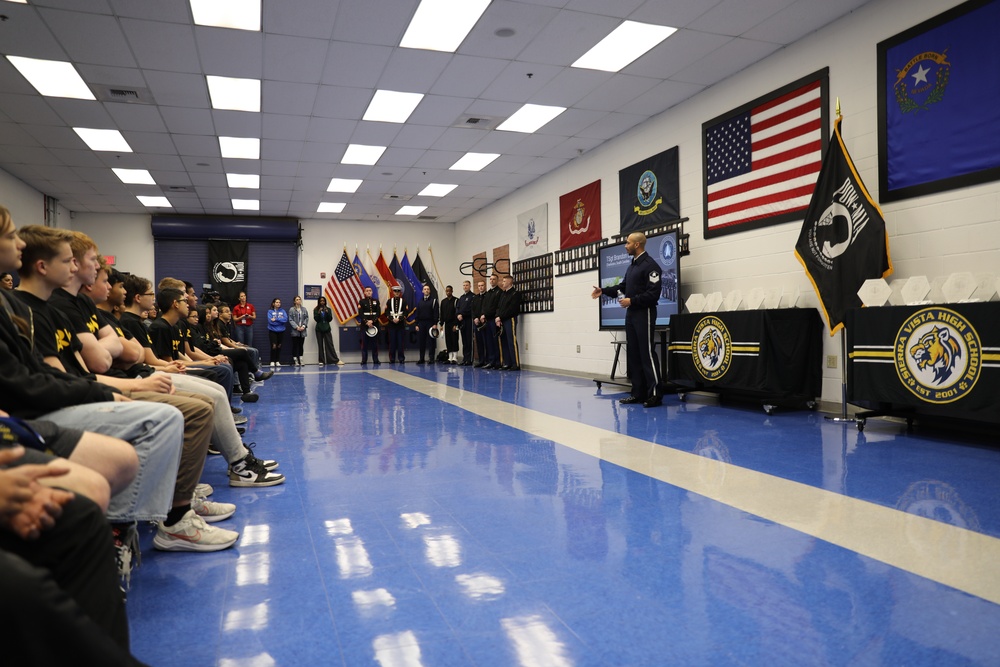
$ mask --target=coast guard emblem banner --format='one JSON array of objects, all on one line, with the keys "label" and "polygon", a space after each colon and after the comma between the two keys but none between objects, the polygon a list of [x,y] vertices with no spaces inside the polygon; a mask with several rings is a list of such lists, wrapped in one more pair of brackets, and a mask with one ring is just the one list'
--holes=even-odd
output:
[{"label": "coast guard emblem banner", "polygon": [[995,74],[1000,66],[1000,43],[997,39],[997,28],[1000,24],[1000,0],[975,0],[958,6],[877,45],[879,139],[879,198],[881,202],[895,201],[1000,179],[1000,91]]},{"label": "coast guard emblem banner", "polygon": [[651,228],[679,218],[679,170],[678,163],[679,147],[674,147],[619,171],[620,218],[621,222],[620,234],[625,237],[632,232]]}]

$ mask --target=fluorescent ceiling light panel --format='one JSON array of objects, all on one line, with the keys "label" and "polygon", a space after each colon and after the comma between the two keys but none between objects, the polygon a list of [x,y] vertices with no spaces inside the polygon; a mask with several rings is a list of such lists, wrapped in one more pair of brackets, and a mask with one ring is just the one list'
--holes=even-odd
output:
[{"label": "fluorescent ceiling light panel", "polygon": [[490,0],[422,0],[415,13],[400,43],[400,47],[449,52],[455,52],[490,4]]},{"label": "fluorescent ceiling light panel", "polygon": [[227,28],[251,31],[261,31],[261,0],[189,0],[194,21],[196,25]]},{"label": "fluorescent ceiling light panel", "polygon": [[402,206],[394,215],[418,215],[426,210],[427,206],[415,206],[410,205],[406,206]]},{"label": "fluorescent ceiling light panel", "polygon": [[526,104],[496,128],[496,130],[529,133],[533,133],[566,110],[565,107]]},{"label": "fluorescent ceiling light panel", "polygon": [[234,210],[248,210],[259,211],[259,200],[253,199],[235,199],[235,198],[231,200],[232,202],[232,206]]},{"label": "fluorescent ceiling light panel", "polygon": [[261,102],[261,82],[257,79],[237,78],[206,75],[212,105],[214,109],[223,110],[232,110],[254,112],[260,112]]},{"label": "fluorescent ceiling light panel", "polygon": [[137,198],[144,206],[151,207],[170,207],[172,206],[166,197],[162,196],[137,196]]},{"label": "fluorescent ceiling light panel", "polygon": [[457,187],[457,184],[445,184],[431,183],[426,186],[417,196],[427,196],[442,197],[447,195]]},{"label": "fluorescent ceiling light panel", "polygon": [[8,55],[7,58],[38,92],[44,96],[91,100],[97,99],[71,63],[60,61],[46,60]]},{"label": "fluorescent ceiling light panel", "polygon": [[424,94],[400,92],[385,90],[377,90],[363,117],[363,120],[396,123],[404,123],[412,113],[424,96]]},{"label": "fluorescent ceiling light panel", "polygon": [[221,156],[224,158],[259,159],[260,155],[260,139],[256,138],[241,138],[220,136],[219,140]]},{"label": "fluorescent ceiling light panel", "polygon": [[124,184],[136,184],[155,185],[155,182],[148,170],[142,169],[113,168],[112,170]]},{"label": "fluorescent ceiling light panel", "polygon": [[241,174],[227,173],[226,175],[229,188],[246,188],[259,189],[260,185],[260,176],[256,174]]},{"label": "fluorescent ceiling light panel", "polygon": [[453,170],[478,171],[484,168],[498,158],[501,154],[491,153],[480,153],[468,152],[454,164],[449,169]]},{"label": "fluorescent ceiling light panel", "polygon": [[362,179],[349,179],[333,178],[330,183],[327,189],[328,192],[339,192],[352,193],[356,192],[362,183]]},{"label": "fluorescent ceiling light panel", "polygon": [[383,146],[373,146],[354,144],[350,144],[341,160],[342,164],[375,165],[387,147]]},{"label": "fluorescent ceiling light panel", "polygon": [[574,67],[601,70],[611,72],[619,71],[674,33],[678,29],[672,27],[629,21],[625,21],[607,36],[571,65]]},{"label": "fluorescent ceiling light panel", "polygon": [[92,151],[108,151],[128,153],[133,153],[131,148],[118,130],[95,129],[85,128],[73,128],[74,130]]},{"label": "fluorescent ceiling light panel", "polygon": [[331,202],[321,202],[316,212],[323,213],[341,213],[344,209],[346,205],[345,203]]}]

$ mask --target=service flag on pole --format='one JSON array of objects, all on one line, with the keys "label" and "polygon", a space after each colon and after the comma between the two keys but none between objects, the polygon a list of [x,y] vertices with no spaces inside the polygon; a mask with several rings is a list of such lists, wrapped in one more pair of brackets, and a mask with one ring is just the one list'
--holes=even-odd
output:
[{"label": "service flag on pole", "polygon": [[363,296],[363,291],[359,277],[355,272],[354,267],[348,256],[345,248],[342,252],[342,256],[327,284],[325,290],[326,296],[338,318],[340,324],[344,324],[348,321],[354,319],[358,310],[358,303]]},{"label": "service flag on pole", "polygon": [[893,272],[884,218],[881,211],[866,189],[845,147],[840,130],[841,118],[835,120],[833,135],[795,247],[795,255],[804,268],[817,293],[832,335],[844,326],[847,310],[863,305],[857,293],[867,279],[885,277]]}]

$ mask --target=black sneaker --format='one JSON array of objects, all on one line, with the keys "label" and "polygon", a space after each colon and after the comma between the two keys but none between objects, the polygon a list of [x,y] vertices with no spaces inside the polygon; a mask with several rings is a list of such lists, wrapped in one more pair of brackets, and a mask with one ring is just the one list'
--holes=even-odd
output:
[{"label": "black sneaker", "polygon": [[248,451],[249,460],[259,462],[265,469],[270,470],[278,469],[279,465],[278,461],[261,459],[258,458],[252,453],[256,445],[255,441],[250,443],[244,443],[244,445]]},{"label": "black sneaker", "polygon": [[269,487],[284,483],[285,479],[283,475],[271,472],[264,468],[257,460],[253,458],[251,453],[245,458],[231,465],[229,469],[229,484],[233,487]]},{"label": "black sneaker", "polygon": [[260,373],[259,377],[256,377],[255,380],[259,382],[265,381],[270,378],[274,376],[274,371],[265,371]]},{"label": "black sneaker", "polygon": [[244,403],[248,403],[257,402],[260,397],[256,394],[251,392],[247,392],[242,394],[241,399]]}]

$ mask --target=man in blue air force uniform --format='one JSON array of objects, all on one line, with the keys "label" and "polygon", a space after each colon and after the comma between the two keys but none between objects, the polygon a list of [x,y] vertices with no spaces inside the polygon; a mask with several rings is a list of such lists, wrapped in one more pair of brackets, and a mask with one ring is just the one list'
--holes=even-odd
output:
[{"label": "man in blue air force uniform", "polygon": [[656,308],[661,288],[661,268],[645,251],[646,237],[642,232],[634,232],[627,237],[626,251],[633,259],[621,283],[606,288],[594,287],[591,298],[597,299],[602,296],[615,297],[620,293],[625,295],[619,300],[620,306],[626,309],[625,322],[627,361],[631,383],[631,395],[619,401],[624,404],[641,403],[646,407],[655,407],[662,403],[659,385],[659,363],[654,344],[654,330],[656,318]]}]

